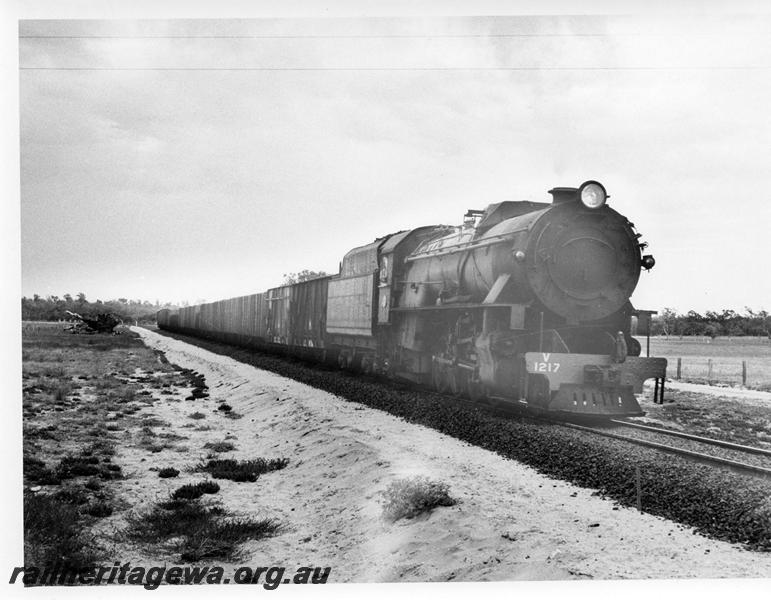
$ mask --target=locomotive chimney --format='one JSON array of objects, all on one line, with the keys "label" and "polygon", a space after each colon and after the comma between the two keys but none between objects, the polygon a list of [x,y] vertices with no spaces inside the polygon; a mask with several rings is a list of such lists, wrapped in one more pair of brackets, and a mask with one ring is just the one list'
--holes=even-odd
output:
[{"label": "locomotive chimney", "polygon": [[547,192],[552,195],[554,204],[570,201],[574,201],[578,199],[578,188],[568,187],[555,187]]}]

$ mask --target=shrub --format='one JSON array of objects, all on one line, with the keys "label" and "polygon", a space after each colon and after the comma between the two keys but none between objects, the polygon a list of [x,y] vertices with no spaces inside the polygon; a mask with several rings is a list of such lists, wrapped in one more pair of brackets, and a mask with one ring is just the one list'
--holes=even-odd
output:
[{"label": "shrub", "polygon": [[189,418],[198,420],[207,418],[205,417],[207,416],[203,413],[197,411],[191,414],[190,413]]},{"label": "shrub", "polygon": [[215,559],[233,559],[237,554],[238,545],[246,540],[263,538],[274,534],[280,529],[280,525],[271,519],[253,520],[245,519],[223,520],[224,512],[220,507],[207,507],[194,500],[188,501],[173,498],[159,504],[150,511],[133,515],[129,520],[129,527],[124,533],[130,538],[136,541],[156,543],[180,536],[177,546],[181,560],[187,562],[200,560],[204,558]]},{"label": "shrub", "polygon": [[212,515],[221,513],[221,509],[206,507],[197,502],[190,502],[177,499],[172,499],[160,504],[148,512],[136,514],[129,518],[129,526],[126,533],[131,539],[148,542],[158,542],[172,536],[182,535],[186,533],[200,528],[211,520]]},{"label": "shrub", "polygon": [[62,458],[56,468],[56,474],[62,479],[80,476],[91,476],[99,474],[100,471],[97,465],[99,461],[98,457],[94,456],[73,456],[69,455]]},{"label": "shrub", "polygon": [[112,506],[108,502],[102,501],[93,501],[85,506],[84,511],[87,514],[94,517],[101,518],[109,516],[112,514],[113,510]]},{"label": "shrub", "polygon": [[176,469],[172,467],[167,467],[159,470],[158,474],[160,478],[173,478],[178,476],[180,472]]},{"label": "shrub", "polygon": [[76,486],[67,486],[60,489],[50,496],[53,499],[64,504],[75,505],[82,505],[89,501],[89,495],[83,488]]},{"label": "shrub", "polygon": [[230,412],[232,409],[232,407],[226,403],[223,403],[219,405],[217,410],[224,412]]},{"label": "shrub", "polygon": [[204,446],[205,449],[208,449],[218,453],[227,452],[235,450],[235,445],[229,442],[224,441],[222,442],[207,442]]},{"label": "shrub", "polygon": [[24,508],[25,564],[34,565],[42,571],[55,566],[61,570],[66,569],[76,573],[92,567],[101,557],[101,550],[94,545],[93,541],[86,538],[77,508],[73,505],[54,497],[40,494],[24,496]]},{"label": "shrub", "polygon": [[54,391],[53,399],[55,404],[64,404],[67,396],[71,390],[69,386],[65,384],[57,387]]},{"label": "shrub", "polygon": [[210,481],[206,481],[195,484],[186,484],[175,490],[171,497],[174,499],[186,499],[190,500],[199,498],[204,494],[213,494],[219,491],[220,487],[216,482]]},{"label": "shrub", "polygon": [[26,455],[23,459],[23,473],[28,481],[37,483],[41,485],[57,485],[61,483],[61,477],[54,471],[46,467],[44,462],[36,458]]},{"label": "shrub", "polygon": [[429,511],[438,506],[453,506],[457,501],[449,496],[447,485],[440,482],[432,481],[425,477],[418,476],[408,479],[402,479],[392,482],[383,493],[385,500],[383,504],[384,516],[392,522],[402,518],[412,518],[418,515]]},{"label": "shrub", "polygon": [[259,539],[273,535],[280,529],[279,523],[271,519],[251,520],[243,519],[220,522],[211,521],[201,528],[188,532],[183,542],[179,547],[181,560],[185,562],[193,562],[205,559],[217,559],[232,560],[237,554],[236,550],[239,544],[248,540]]},{"label": "shrub", "polygon": [[199,464],[196,470],[207,472],[213,477],[217,479],[227,479],[238,482],[255,482],[260,474],[282,469],[288,464],[289,460],[285,458],[267,460],[262,458],[257,459],[244,461],[237,461],[233,459],[213,459],[204,464]]}]

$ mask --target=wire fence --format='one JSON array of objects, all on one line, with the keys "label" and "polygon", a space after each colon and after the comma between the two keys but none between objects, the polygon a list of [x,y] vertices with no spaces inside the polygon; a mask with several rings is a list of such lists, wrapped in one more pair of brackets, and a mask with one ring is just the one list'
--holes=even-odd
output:
[{"label": "wire fence", "polygon": [[771,389],[771,364],[762,360],[746,360],[722,358],[679,357],[668,360],[667,376],[671,379],[710,384],[740,385],[752,388]]}]

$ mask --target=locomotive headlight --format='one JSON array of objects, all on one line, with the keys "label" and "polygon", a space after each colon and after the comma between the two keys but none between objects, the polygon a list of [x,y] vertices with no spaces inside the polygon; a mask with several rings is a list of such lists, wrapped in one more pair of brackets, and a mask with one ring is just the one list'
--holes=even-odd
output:
[{"label": "locomotive headlight", "polygon": [[587,208],[594,209],[600,208],[605,204],[607,197],[606,191],[603,185],[596,181],[587,181],[580,186],[579,191],[579,196],[581,201]]}]

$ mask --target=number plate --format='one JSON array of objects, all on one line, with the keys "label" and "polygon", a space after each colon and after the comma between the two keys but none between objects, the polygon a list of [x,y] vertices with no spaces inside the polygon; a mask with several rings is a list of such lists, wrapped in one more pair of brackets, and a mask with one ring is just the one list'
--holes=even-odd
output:
[{"label": "number plate", "polygon": [[551,356],[549,353],[542,353],[543,360],[539,361],[535,361],[532,363],[533,367],[533,372],[548,373],[558,373],[560,366],[560,362],[554,362],[549,360]]}]

